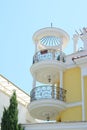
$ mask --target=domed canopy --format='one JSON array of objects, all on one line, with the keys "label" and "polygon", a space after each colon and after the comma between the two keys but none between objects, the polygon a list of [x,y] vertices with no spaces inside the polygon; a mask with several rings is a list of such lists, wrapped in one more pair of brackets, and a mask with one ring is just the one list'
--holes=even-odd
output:
[{"label": "domed canopy", "polygon": [[59,46],[59,45],[61,41],[61,39],[55,36],[45,36],[40,39],[40,43],[45,46]]},{"label": "domed canopy", "polygon": [[33,39],[35,43],[36,43],[39,49],[44,48],[52,48],[50,49],[55,48],[59,48],[59,47],[62,43],[62,48],[66,48],[65,47],[67,44],[69,40],[69,35],[64,31],[58,28],[52,27],[48,27],[46,28],[42,28],[44,29],[38,30],[35,34],[34,32]]}]

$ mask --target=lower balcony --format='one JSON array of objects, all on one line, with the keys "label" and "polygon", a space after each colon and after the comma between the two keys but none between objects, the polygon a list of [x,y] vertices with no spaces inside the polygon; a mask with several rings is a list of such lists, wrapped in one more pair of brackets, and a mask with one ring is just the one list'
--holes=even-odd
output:
[{"label": "lower balcony", "polygon": [[66,90],[63,89],[55,86],[53,84],[52,86],[48,85],[43,85],[45,86],[40,86],[33,89],[32,90],[30,95],[31,97],[31,103],[29,105],[29,109],[31,116],[32,116],[37,119],[44,120],[56,120],[56,117],[60,111],[63,111],[66,107]]}]

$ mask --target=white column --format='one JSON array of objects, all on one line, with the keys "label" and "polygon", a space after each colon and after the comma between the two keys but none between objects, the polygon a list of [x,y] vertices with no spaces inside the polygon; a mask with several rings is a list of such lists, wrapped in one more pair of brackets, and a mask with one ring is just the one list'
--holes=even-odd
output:
[{"label": "white column", "polygon": [[83,46],[84,50],[87,50],[87,28],[83,28],[83,30],[81,30],[82,35],[80,35],[80,37],[84,44]]},{"label": "white column", "polygon": [[63,88],[63,73],[64,72],[60,71],[60,88]]},{"label": "white column", "polygon": [[63,42],[61,38],[60,50],[60,61],[62,61],[62,46]]},{"label": "white column", "polygon": [[52,60],[55,60],[55,51],[53,51],[52,54]]},{"label": "white column", "polygon": [[73,52],[74,50],[74,53],[78,51],[78,36],[75,34],[74,34],[72,39],[73,39],[74,48]]},{"label": "white column", "polygon": [[36,86],[36,78],[37,77],[33,76],[33,80],[32,87],[35,88]]},{"label": "white column", "polygon": [[83,69],[81,67],[81,82],[82,94],[82,121],[85,121],[85,98],[84,85],[84,80],[83,73]]},{"label": "white column", "polygon": [[35,54],[37,51],[37,47],[38,41],[35,41]]}]

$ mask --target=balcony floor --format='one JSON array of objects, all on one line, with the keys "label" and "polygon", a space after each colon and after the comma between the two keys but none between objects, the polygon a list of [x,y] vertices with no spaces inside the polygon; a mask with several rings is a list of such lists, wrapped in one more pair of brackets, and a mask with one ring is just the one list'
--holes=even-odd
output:
[{"label": "balcony floor", "polygon": [[31,116],[37,119],[44,120],[45,120],[49,117],[50,120],[56,120],[56,117],[60,111],[64,111],[62,110],[66,109],[66,103],[62,101],[53,99],[45,99],[41,100],[38,100],[31,102],[28,108],[30,113],[30,115],[33,115]]}]

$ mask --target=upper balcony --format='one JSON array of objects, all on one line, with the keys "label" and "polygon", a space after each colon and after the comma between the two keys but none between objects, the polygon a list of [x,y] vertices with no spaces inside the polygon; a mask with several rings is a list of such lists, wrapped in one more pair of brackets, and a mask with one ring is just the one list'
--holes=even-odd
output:
[{"label": "upper balcony", "polygon": [[52,82],[50,83],[54,83],[58,82],[59,77],[60,73],[60,71],[61,71],[65,70],[66,66],[65,64],[66,60],[65,58],[66,58],[64,53],[61,51],[56,50],[52,49],[48,49],[47,51],[46,49],[44,50],[39,51],[34,55],[33,59],[33,63],[30,70],[33,76],[35,76],[37,81],[48,84],[48,77],[50,76],[52,80],[51,80]]},{"label": "upper balcony", "polygon": [[63,89],[55,86],[53,85],[46,85],[42,86],[36,87],[33,89],[32,90],[30,94],[31,99],[31,103],[29,105],[29,110],[31,115],[35,118],[42,120],[56,120],[56,117],[60,111],[63,111],[66,107],[66,90]]},{"label": "upper balcony", "polygon": [[57,50],[58,51],[51,49],[47,50],[45,49],[40,51],[39,51],[34,55],[33,60],[33,64],[37,63],[41,61],[45,61],[49,60],[53,61],[51,60],[62,62],[64,63],[65,61],[65,54],[64,53]]}]

